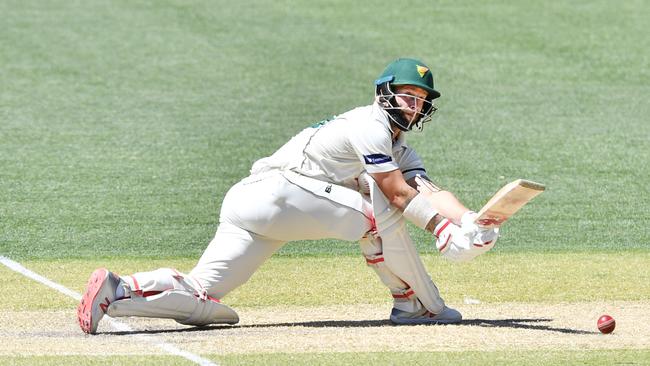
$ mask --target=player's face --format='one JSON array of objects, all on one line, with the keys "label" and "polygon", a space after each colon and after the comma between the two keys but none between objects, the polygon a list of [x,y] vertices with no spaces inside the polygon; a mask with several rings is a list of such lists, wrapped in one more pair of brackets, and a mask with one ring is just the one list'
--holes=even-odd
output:
[{"label": "player's face", "polygon": [[428,94],[424,89],[410,85],[399,85],[395,87],[395,91],[394,91],[396,100],[406,120],[413,121],[422,109]]}]

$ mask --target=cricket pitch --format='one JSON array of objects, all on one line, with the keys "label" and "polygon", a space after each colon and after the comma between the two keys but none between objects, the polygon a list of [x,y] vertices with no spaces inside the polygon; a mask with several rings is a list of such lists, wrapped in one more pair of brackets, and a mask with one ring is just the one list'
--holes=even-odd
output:
[{"label": "cricket pitch", "polygon": [[[465,316],[461,325],[392,326],[387,319],[389,308],[381,305],[360,305],[301,307],[271,307],[238,309],[242,323],[232,326],[210,326],[202,328],[187,327],[168,320],[133,318],[119,318],[135,331],[123,332],[112,329],[109,322],[103,321],[98,330],[100,334],[92,336],[84,335],[78,327],[74,309],[62,311],[6,311],[0,315],[0,355],[20,356],[57,355],[136,355],[161,354],[157,347],[148,347],[134,340],[134,336],[153,336],[187,351],[199,354],[231,354],[276,353],[368,352],[464,351],[532,350],[647,349],[650,344],[650,328],[638,325],[650,323],[650,301],[622,301],[603,303],[529,304],[515,303],[462,305],[457,307]],[[598,316],[608,311],[618,322],[613,334],[601,335],[595,327]]]}]

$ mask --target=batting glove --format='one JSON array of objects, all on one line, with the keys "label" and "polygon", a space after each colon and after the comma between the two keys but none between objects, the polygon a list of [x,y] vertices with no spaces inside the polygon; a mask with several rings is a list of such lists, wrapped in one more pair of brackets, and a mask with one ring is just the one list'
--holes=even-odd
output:
[{"label": "batting glove", "polygon": [[489,229],[479,228],[477,233],[473,234],[473,239],[469,241],[466,232],[460,227],[452,223],[449,219],[444,219],[435,227],[434,234],[437,238],[436,243],[436,247],[444,258],[454,262],[467,262],[493,248],[498,236],[498,229]]},{"label": "batting glove", "polygon": [[462,215],[460,222],[460,227],[461,235],[466,238],[467,243],[472,243],[481,230],[475,221],[478,216],[476,212],[472,211],[468,211]]},{"label": "batting glove", "polygon": [[357,179],[358,187],[358,191],[362,194],[366,195],[370,195],[370,182],[373,178],[366,172],[362,172],[360,176]]}]

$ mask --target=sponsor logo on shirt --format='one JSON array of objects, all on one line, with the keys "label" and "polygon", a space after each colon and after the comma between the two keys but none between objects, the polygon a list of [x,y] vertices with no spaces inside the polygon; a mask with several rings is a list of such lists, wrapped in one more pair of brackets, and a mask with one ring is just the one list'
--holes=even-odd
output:
[{"label": "sponsor logo on shirt", "polygon": [[368,155],[364,155],[364,159],[366,164],[374,165],[375,164],[380,164],[392,161],[392,157],[382,154],[372,154]]}]

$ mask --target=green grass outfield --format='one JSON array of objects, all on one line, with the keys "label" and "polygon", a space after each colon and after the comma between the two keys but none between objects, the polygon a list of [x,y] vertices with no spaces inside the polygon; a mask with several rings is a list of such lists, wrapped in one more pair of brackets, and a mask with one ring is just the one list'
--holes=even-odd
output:
[{"label": "green grass outfield", "polygon": [[[448,300],[461,301],[467,295],[491,302],[649,300],[650,140],[650,37],[646,37],[650,3],[642,0],[546,1],[412,1],[401,3],[330,1],[95,1],[1,1],[0,66],[0,253],[80,292],[90,271],[100,264],[126,272],[170,264],[187,271],[195,262],[215,232],[221,198],[232,184],[246,175],[253,161],[271,153],[304,126],[372,100],[373,81],[387,63],[398,56],[421,57],[434,71],[436,88],[443,92],[433,121],[422,134],[409,133],[409,142],[423,157],[429,175],[471,207],[478,208],[503,184],[520,177],[545,183],[548,190],[513,218],[493,251],[475,263],[454,267],[435,256],[429,235],[411,228],[419,250]],[[364,294],[359,303],[386,303],[385,291],[364,265],[355,244],[326,240],[288,244],[245,286],[230,295],[233,306],[280,305],[295,288],[276,279],[275,272],[297,282],[302,274],[318,285],[303,304],[320,305],[350,300],[348,290]],[[574,351],[551,352],[481,353],[470,352],[305,355],[225,356],[227,363],[386,363],[431,361],[464,364],[610,364],[612,357],[623,363],[650,362],[647,350]],[[74,302],[2,268],[1,310],[72,309]],[[5,364],[67,364],[81,361],[75,357],[33,357],[0,359]],[[24,287],[45,291],[54,301],[24,302],[19,295]],[[93,357],[82,362],[126,364],[145,362],[142,358],[125,356],[111,360]],[[151,362],[176,364],[180,359],[162,357]],[[268,297],[268,285],[282,291]],[[322,291],[335,291],[336,297],[326,297]],[[336,280],[353,287],[340,289]]]},{"label": "green grass outfield", "polygon": [[[520,254],[505,253],[497,255],[488,254],[470,263],[454,264],[433,255],[424,255],[423,260],[446,301],[452,304],[460,304],[467,298],[478,299],[483,303],[547,303],[609,301],[646,301],[650,292],[650,253],[588,254],[579,253],[545,254],[534,253]],[[311,306],[345,304],[385,304],[389,308],[389,295],[372,270],[367,269],[364,259],[360,256],[321,257],[276,257],[264,264],[246,284],[229,294],[223,301],[234,308],[275,306],[280,305]],[[195,259],[169,259],[149,260],[121,258],[100,260],[71,260],[67,259],[23,262],[26,267],[77,292],[83,292],[89,275],[96,267],[105,267],[122,274],[126,274],[170,266],[186,273],[195,265]],[[6,293],[0,300],[0,310],[64,310],[75,306],[76,302],[70,298],[58,293],[24,302],[24,288],[36,292],[44,288],[19,274],[0,266],[0,276],[7,280],[3,286]]]},{"label": "green grass outfield", "polygon": [[[15,258],[93,258],[99,256],[198,257],[213,234],[222,197],[228,187],[246,174],[253,161],[272,152],[305,125],[372,100],[372,82],[387,62],[401,55],[417,56],[430,63],[442,94],[439,112],[423,134],[411,134],[410,140],[425,160],[429,175],[472,207],[480,207],[504,182],[522,177],[546,183],[549,189],[514,220],[497,251],[573,251],[637,249],[647,250],[650,200],[647,140],[650,135],[650,61],[647,57],[650,41],[644,32],[650,9],[645,1],[513,2],[413,2],[401,6],[340,2],[248,2],[240,4],[175,1],[81,1],[3,1],[0,5],[5,30],[0,35],[0,119],[0,252]],[[350,253],[351,249],[339,243],[323,242],[301,246],[290,253]]]}]

